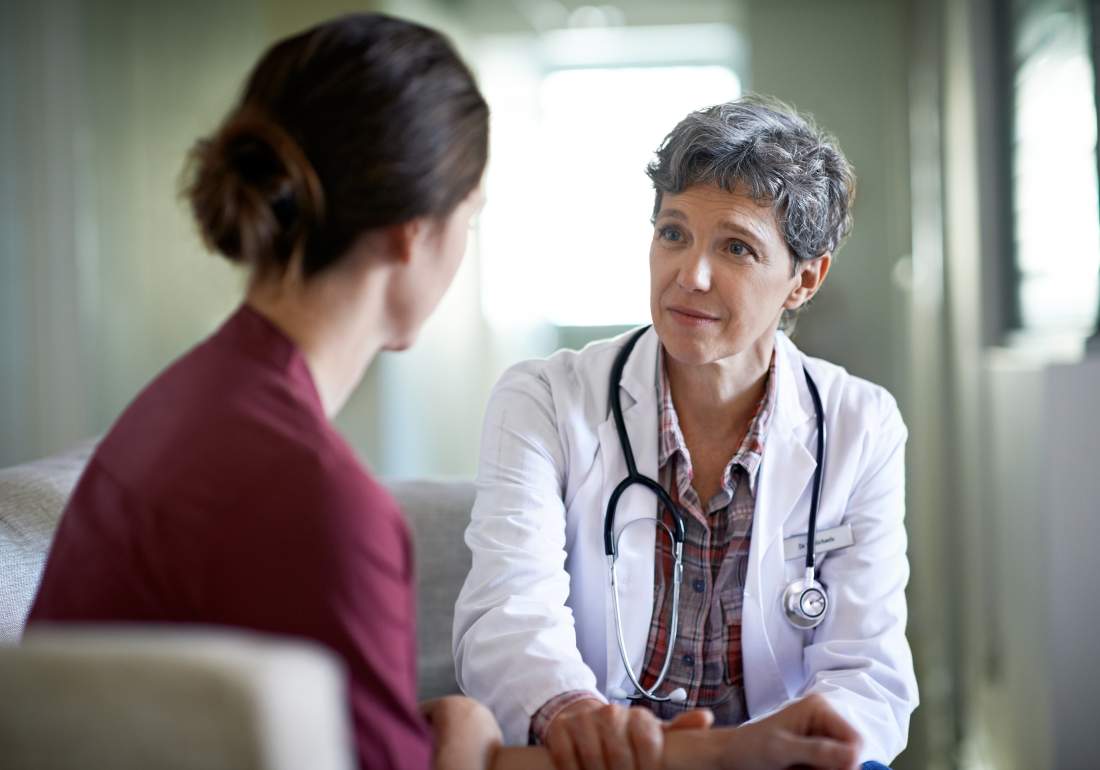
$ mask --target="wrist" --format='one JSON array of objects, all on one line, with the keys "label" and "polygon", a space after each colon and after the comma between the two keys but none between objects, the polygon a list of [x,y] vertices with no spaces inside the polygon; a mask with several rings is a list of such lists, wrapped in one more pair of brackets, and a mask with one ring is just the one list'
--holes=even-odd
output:
[{"label": "wrist", "polygon": [[426,704],[426,713],[432,730],[434,746],[433,768],[489,768],[502,745],[502,738],[499,727],[487,708],[473,700],[462,696],[446,696]]},{"label": "wrist", "polygon": [[571,714],[579,714],[602,706],[603,702],[588,691],[582,690],[575,690],[562,693],[552,698],[536,711],[531,720],[530,733],[534,740],[538,742],[545,742],[551,725],[563,712],[575,707]]},{"label": "wrist", "polygon": [[722,728],[678,730],[666,732],[664,739],[664,749],[661,765],[662,770],[696,770],[700,767],[718,768],[728,766],[730,757],[736,754],[736,746],[740,737],[737,733],[738,728]]},{"label": "wrist", "polygon": [[605,704],[601,701],[593,697],[583,697],[568,704],[563,707],[554,715],[554,719],[589,712],[603,707]]}]

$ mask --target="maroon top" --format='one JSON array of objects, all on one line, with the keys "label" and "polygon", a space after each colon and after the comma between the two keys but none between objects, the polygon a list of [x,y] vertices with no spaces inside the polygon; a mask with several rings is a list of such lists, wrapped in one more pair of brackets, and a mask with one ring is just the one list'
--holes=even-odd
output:
[{"label": "maroon top", "polygon": [[392,496],[365,472],[353,452],[328,422],[302,354],[278,328],[244,305],[213,336],[173,364],[138,396],[98,446],[63,513],[28,621],[122,621],[218,624],[317,640],[341,655],[350,673],[350,699],[360,763],[364,767],[427,768],[431,758],[430,732],[417,710],[413,570],[409,531]]}]

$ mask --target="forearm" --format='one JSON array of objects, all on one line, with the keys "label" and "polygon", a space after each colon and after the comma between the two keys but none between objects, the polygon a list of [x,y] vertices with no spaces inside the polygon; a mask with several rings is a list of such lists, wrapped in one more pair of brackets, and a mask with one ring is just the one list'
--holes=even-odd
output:
[{"label": "forearm", "polygon": [[543,747],[513,747],[501,746],[495,753],[489,766],[489,770],[554,770],[554,765],[548,750]]},{"label": "forearm", "polygon": [[721,767],[721,760],[731,742],[735,728],[713,728],[696,730],[675,730],[666,733],[661,762],[661,770],[702,770]]}]

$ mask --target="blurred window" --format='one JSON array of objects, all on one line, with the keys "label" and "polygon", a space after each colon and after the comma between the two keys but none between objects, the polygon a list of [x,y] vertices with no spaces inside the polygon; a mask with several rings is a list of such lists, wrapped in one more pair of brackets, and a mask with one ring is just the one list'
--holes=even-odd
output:
[{"label": "blurred window", "polygon": [[479,227],[483,311],[495,328],[546,324],[565,327],[633,324],[648,321],[648,260],[654,192],[644,170],[664,136],[690,111],[740,96],[738,45],[733,29],[723,25],[686,25],[681,27],[596,29],[553,32],[540,38],[484,40],[477,69],[492,110],[491,160],[486,185],[487,201]]},{"label": "blurred window", "polygon": [[1076,0],[1045,0],[1025,3],[1016,1],[1013,16],[1014,83],[1013,190],[1014,237],[1018,280],[1016,301],[1020,326],[1025,333],[1055,334],[1082,338],[1095,328],[1100,297],[1100,211],[1097,188],[1097,118],[1088,19],[1084,7]]}]

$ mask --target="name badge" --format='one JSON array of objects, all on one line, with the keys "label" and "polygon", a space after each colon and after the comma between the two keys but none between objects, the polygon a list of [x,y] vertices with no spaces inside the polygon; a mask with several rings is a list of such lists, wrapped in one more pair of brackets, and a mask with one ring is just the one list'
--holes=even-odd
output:
[{"label": "name badge", "polygon": [[[855,544],[850,523],[835,528],[819,531],[815,535],[815,554],[821,554],[847,547]],[[784,540],[785,559],[789,560],[806,557],[806,533],[801,534]]]}]

